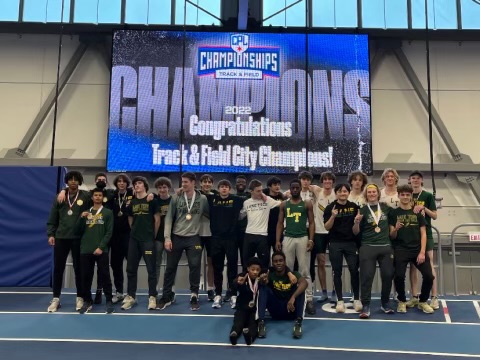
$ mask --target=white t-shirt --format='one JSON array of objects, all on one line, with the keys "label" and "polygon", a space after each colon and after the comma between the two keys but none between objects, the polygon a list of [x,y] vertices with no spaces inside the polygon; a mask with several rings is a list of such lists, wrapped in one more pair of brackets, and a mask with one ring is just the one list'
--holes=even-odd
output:
[{"label": "white t-shirt", "polygon": [[325,228],[323,215],[326,207],[336,199],[336,196],[333,190],[329,195],[325,195],[323,189],[320,191],[318,196],[315,196],[313,204],[313,208],[315,223],[315,234],[326,234],[329,232]]},{"label": "white t-shirt", "polygon": [[400,203],[397,192],[395,195],[387,195],[385,191],[385,189],[384,187],[381,191],[381,195],[380,202],[383,202],[390,207],[396,209],[394,208],[398,208]]},{"label": "white t-shirt", "polygon": [[351,193],[350,194],[348,198],[348,201],[350,201],[356,204],[360,207],[361,207],[366,204],[365,198],[364,197],[362,193],[356,196]]},{"label": "white t-shirt", "polygon": [[315,197],[313,192],[308,190],[306,191],[301,191],[300,195],[303,201],[309,200],[313,201]]},{"label": "white t-shirt", "polygon": [[268,232],[268,222],[270,210],[275,207],[280,205],[281,202],[275,200],[267,195],[267,201],[253,199],[251,198],[245,201],[243,205],[243,211],[245,211],[247,215],[248,222],[247,227],[245,233],[257,235],[262,235],[267,236]]}]

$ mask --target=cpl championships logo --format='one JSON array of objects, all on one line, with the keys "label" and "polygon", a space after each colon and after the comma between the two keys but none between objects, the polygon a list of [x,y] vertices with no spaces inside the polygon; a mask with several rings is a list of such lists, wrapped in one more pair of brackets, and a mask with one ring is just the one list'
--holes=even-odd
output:
[{"label": "cpl championships logo", "polygon": [[198,52],[198,76],[211,75],[218,79],[231,79],[262,80],[265,76],[280,77],[280,49],[273,47],[256,47],[250,46],[250,40],[251,36],[247,34],[232,34],[230,37],[230,46],[207,46],[199,47]]}]

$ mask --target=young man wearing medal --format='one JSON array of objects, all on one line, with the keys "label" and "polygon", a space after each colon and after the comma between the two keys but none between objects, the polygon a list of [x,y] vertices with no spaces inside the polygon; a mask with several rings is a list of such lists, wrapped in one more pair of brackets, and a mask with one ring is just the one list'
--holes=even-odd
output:
[{"label": "young man wearing medal", "polygon": [[111,260],[111,266],[116,292],[113,297],[113,304],[118,303],[124,299],[124,260],[127,260],[128,254],[128,246],[130,238],[130,226],[128,222],[128,215],[127,210],[134,196],[133,189],[130,187],[131,181],[127,174],[121,173],[116,176],[113,182],[115,189],[113,196],[113,206],[114,226],[112,238],[110,244]]},{"label": "young man wearing medal", "polygon": [[258,292],[259,292],[257,303],[258,309],[258,338],[266,338],[265,312],[267,308],[273,320],[295,320],[292,336],[296,339],[302,338],[302,323],[304,315],[305,303],[305,291],[308,285],[307,281],[297,272],[293,272],[297,280],[294,284],[289,278],[286,265],[286,258],[283,252],[276,251],[272,255],[272,259],[273,271],[260,275]]},{"label": "young man wearing medal", "polygon": [[426,252],[427,237],[426,232],[426,221],[421,212],[415,213],[412,203],[413,188],[409,185],[402,185],[398,187],[398,194],[400,201],[400,207],[389,212],[389,220],[390,236],[392,240],[394,252],[395,275],[394,279],[399,301],[397,309],[398,313],[406,313],[407,309],[405,290],[405,274],[408,263],[412,263],[421,272],[423,279],[418,308],[429,315],[435,311],[427,302],[433,284],[434,278],[431,267],[429,256]]},{"label": "young man wearing medal", "polygon": [[247,273],[239,274],[235,280],[237,289],[239,294],[237,300],[236,310],[234,316],[233,325],[229,335],[231,344],[236,346],[239,335],[243,333],[247,345],[251,345],[257,336],[258,330],[258,324],[256,320],[259,281],[259,277],[261,270],[261,263],[259,259],[255,257],[249,259],[247,265]]},{"label": "young man wearing medal", "polygon": [[83,297],[84,302],[83,307],[79,310],[81,314],[88,312],[92,309],[92,300],[91,287],[96,263],[97,267],[97,276],[101,279],[97,280],[102,284],[106,299],[106,313],[111,313],[115,310],[112,301],[112,286],[109,269],[109,254],[108,256],[109,244],[113,230],[113,224],[114,220],[112,211],[103,206],[103,202],[104,194],[103,189],[95,188],[92,192],[93,205],[89,210],[82,213],[77,222],[77,233],[82,234],[81,241],[81,265]]},{"label": "young man wearing medal", "polygon": [[[102,190],[103,196],[102,202],[103,206],[111,210],[113,207],[114,190],[107,187],[108,182],[106,174],[104,172],[100,172],[95,175],[95,184],[96,188]],[[101,282],[101,277],[97,275],[97,288],[95,297],[94,304],[101,304],[102,300],[102,292],[103,286]]]},{"label": "young man wearing medal", "polygon": [[200,282],[202,249],[203,251],[199,234],[200,228],[200,221],[203,216],[209,217],[209,205],[206,197],[197,190],[195,190],[196,178],[195,173],[187,172],[181,175],[182,186],[181,193],[173,195],[169,207],[165,220],[165,249],[167,252],[167,264],[164,277],[163,294],[158,306],[160,310],[164,309],[172,303],[172,288],[174,283],[179,262],[185,250],[189,266],[189,276],[191,296],[190,299],[190,307],[192,311],[199,310],[199,304],[198,297]]},{"label": "young man wearing medal", "polygon": [[64,180],[67,185],[66,196],[66,201],[59,203],[56,198],[53,203],[47,223],[48,244],[54,248],[53,292],[53,297],[48,308],[48,312],[56,312],[60,305],[60,297],[65,267],[69,252],[72,252],[73,267],[75,274],[75,284],[77,289],[76,310],[79,311],[83,305],[83,297],[80,268],[80,238],[75,231],[76,222],[81,213],[88,208],[91,200],[87,192],[80,190],[79,187],[83,182],[83,177],[79,171],[69,171],[65,176]]},{"label": "young man wearing medal", "polygon": [[[437,219],[437,211],[435,199],[433,194],[423,189],[423,175],[420,171],[416,170],[409,175],[409,182],[413,189],[412,199],[413,205],[413,211],[416,213],[420,213],[425,217],[426,223],[426,234],[427,238],[426,249],[430,262],[432,273],[435,278],[433,282],[430,306],[435,310],[439,309],[439,303],[437,289],[436,272],[434,264],[434,241],[432,231],[431,221]],[[407,307],[413,307],[419,303],[419,298],[414,294],[417,294],[418,285],[417,270],[412,266],[410,266],[410,281],[412,298],[407,303]]]},{"label": "young man wearing medal", "polygon": [[[207,295],[208,301],[214,301],[215,294],[214,289],[214,273],[212,257],[211,245],[212,239],[212,235],[210,227],[210,219],[205,217],[201,218],[200,232],[199,234],[201,239],[202,245],[206,253],[207,257]],[[207,196],[216,194],[217,192],[213,187],[214,179],[212,175],[208,174],[203,174],[200,178],[200,191],[203,195]],[[227,301],[231,300],[229,297]]]},{"label": "young man wearing medal", "polygon": [[380,190],[376,184],[368,184],[365,188],[365,196],[367,204],[359,210],[354,220],[354,224],[352,230],[355,235],[360,234],[361,238],[361,246],[359,250],[361,292],[361,299],[363,307],[359,318],[368,319],[370,315],[371,290],[376,271],[376,264],[379,263],[382,286],[381,293],[381,310],[388,314],[393,314],[394,312],[389,303],[389,298],[393,277],[393,251],[389,235],[388,214],[391,208],[385,204],[380,202]]},{"label": "young man wearing medal", "polygon": [[[306,292],[307,304],[306,306],[308,314],[315,314],[315,306],[313,302],[313,289],[310,272],[310,253],[314,246],[315,222],[312,202],[309,200],[302,200],[300,196],[301,187],[300,180],[295,179],[290,182],[290,199],[286,200],[281,203],[278,217],[276,237],[276,251],[283,251],[286,256],[286,264],[288,268],[293,269],[296,259],[298,262],[298,268],[301,275],[307,280],[308,286]],[[283,244],[281,241],[283,236]]]},{"label": "young man wearing medal", "polygon": [[324,217],[325,227],[329,232],[329,256],[332,268],[334,284],[338,299],[336,306],[336,313],[345,313],[342,289],[343,260],[345,259],[349,270],[351,281],[351,288],[353,292],[353,303],[355,311],[360,312],[362,309],[362,304],[359,296],[360,292],[359,285],[359,264],[358,249],[355,236],[352,231],[354,219],[358,212],[359,206],[353,202],[349,201],[350,188],[348,184],[337,184],[334,189],[337,199],[331,204],[327,206],[324,212]]},{"label": "young man wearing medal", "polygon": [[158,204],[156,200],[148,201],[147,197],[148,185],[146,178],[137,175],[132,181],[135,192],[135,197],[128,208],[128,220],[131,227],[127,264],[127,291],[128,295],[123,299],[122,310],[128,310],[137,303],[136,298],[138,270],[140,259],[144,259],[148,275],[148,294],[149,298],[148,305],[148,310],[155,310],[157,305],[156,300],[157,292],[156,288],[157,284],[156,273],[156,259],[154,239],[156,238],[160,224],[160,214],[158,210]]},{"label": "young man wearing medal", "polygon": [[[113,209],[113,205],[114,189],[108,189],[107,186],[108,182],[106,174],[103,172],[101,172],[96,174],[94,179],[96,188],[102,190],[103,194],[102,205],[109,209]],[[103,285],[102,287],[100,276],[97,276],[97,288],[95,297],[94,304],[101,304],[102,300],[102,291]],[[59,203],[64,202],[65,200],[66,190],[61,190],[57,197]]]}]

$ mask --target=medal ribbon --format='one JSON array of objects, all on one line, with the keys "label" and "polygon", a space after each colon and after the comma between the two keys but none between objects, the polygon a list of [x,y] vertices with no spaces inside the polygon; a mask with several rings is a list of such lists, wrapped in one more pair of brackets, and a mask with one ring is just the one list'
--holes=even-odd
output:
[{"label": "medal ribbon", "polygon": [[247,276],[249,287],[253,294],[253,302],[256,303],[256,297],[258,290],[258,279],[257,277],[252,285],[252,282],[249,275],[247,275]]},{"label": "medal ribbon", "polygon": [[186,204],[187,209],[187,213],[190,214],[191,210],[192,210],[196,195],[196,192],[194,191],[191,204],[189,205],[187,197],[187,195],[188,194],[184,193],[184,196]]},{"label": "medal ribbon", "polygon": [[412,194],[412,200],[414,206],[418,201],[423,191],[423,188],[415,199],[415,194]]},{"label": "medal ribbon", "polygon": [[374,211],[371,209],[370,204],[367,204],[367,205],[372,216],[375,222],[375,225],[378,226],[379,224],[380,219],[382,214],[380,205],[378,202],[377,207],[377,215],[379,216],[376,216]]},{"label": "medal ribbon", "polygon": [[80,190],[77,190],[77,193],[73,201],[74,202],[70,202],[70,196],[71,195],[67,194],[67,198],[70,210],[71,210],[77,199],[79,195]]},{"label": "medal ribbon", "polygon": [[120,211],[122,211],[122,207],[124,202],[125,202],[127,196],[127,192],[125,192],[123,198],[121,202],[120,203],[121,195],[119,191],[118,196],[118,202]]}]

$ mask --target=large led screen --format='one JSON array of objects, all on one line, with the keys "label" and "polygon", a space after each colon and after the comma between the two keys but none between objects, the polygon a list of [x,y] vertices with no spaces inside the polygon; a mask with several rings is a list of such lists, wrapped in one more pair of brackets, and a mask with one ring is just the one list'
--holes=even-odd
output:
[{"label": "large led screen", "polygon": [[290,173],[305,169],[317,173],[327,170],[342,174],[359,169],[367,173],[372,173],[369,63],[368,58],[368,39],[366,35],[181,32],[165,31],[135,31],[127,30],[114,32],[107,168],[112,171],[176,172],[180,171],[262,173]]}]

